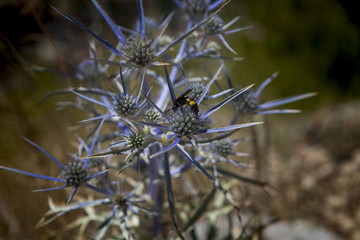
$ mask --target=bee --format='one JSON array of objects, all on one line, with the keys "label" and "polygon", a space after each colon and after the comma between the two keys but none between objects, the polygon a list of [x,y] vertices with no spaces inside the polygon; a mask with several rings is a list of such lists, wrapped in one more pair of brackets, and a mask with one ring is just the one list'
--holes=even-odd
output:
[{"label": "bee", "polygon": [[197,103],[194,99],[188,96],[187,96],[192,90],[193,89],[188,89],[177,98],[174,104],[174,106],[166,111],[167,112],[171,110],[175,111],[182,107],[182,106],[187,104],[194,113],[198,114],[199,110]]}]

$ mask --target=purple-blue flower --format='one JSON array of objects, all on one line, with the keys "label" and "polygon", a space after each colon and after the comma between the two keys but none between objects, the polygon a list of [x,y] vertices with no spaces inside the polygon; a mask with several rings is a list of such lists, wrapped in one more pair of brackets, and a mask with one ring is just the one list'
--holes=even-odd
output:
[{"label": "purple-blue flower", "polygon": [[63,164],[52,155],[44,149],[35,143],[27,139],[24,139],[29,143],[45,154],[47,156],[60,167],[59,177],[54,177],[32,173],[8,167],[0,166],[0,169],[2,169],[21,174],[26,175],[33,177],[60,183],[63,185],[61,186],[36,190],[33,192],[40,192],[47,191],[58,190],[70,187],[74,188],[67,202],[69,203],[74,196],[81,184],[92,189],[95,189],[88,181],[98,176],[107,172],[108,170],[99,171],[99,172],[92,173],[88,167],[88,160],[84,161],[79,159],[74,159],[69,161],[65,164]]}]

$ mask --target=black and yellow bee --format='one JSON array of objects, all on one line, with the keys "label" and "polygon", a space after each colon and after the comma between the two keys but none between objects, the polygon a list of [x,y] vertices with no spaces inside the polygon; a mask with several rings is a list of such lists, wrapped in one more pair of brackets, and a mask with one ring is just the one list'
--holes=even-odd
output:
[{"label": "black and yellow bee", "polygon": [[182,106],[187,104],[194,113],[198,114],[199,110],[197,103],[194,99],[188,96],[187,96],[192,90],[193,89],[188,89],[177,98],[174,104],[174,106],[166,111],[167,112],[171,110],[175,111],[182,107]]}]

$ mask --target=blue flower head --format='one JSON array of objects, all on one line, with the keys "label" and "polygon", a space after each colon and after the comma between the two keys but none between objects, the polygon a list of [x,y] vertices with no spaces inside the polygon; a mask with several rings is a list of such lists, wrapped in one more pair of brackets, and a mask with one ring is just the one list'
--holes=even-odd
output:
[{"label": "blue flower head", "polygon": [[79,159],[72,160],[68,162],[68,163],[64,165],[58,160],[48,152],[39,146],[35,143],[27,139],[24,139],[29,143],[38,149],[46,155],[60,167],[59,177],[52,177],[28,172],[21,170],[16,169],[2,166],[0,168],[6,170],[37,178],[58,182],[62,184],[62,186],[58,187],[36,190],[36,192],[48,191],[55,190],[63,189],[69,187],[74,187],[74,188],[68,200],[68,204],[74,196],[78,189],[80,185],[84,184],[86,186],[92,188],[91,184],[88,183],[88,181],[108,171],[109,170],[100,171],[94,174],[91,174],[88,167],[88,160],[85,162]]},{"label": "blue flower head", "polygon": [[132,95],[124,94],[120,94],[116,96],[115,96],[112,104],[112,108],[116,114],[117,114],[120,116],[127,116],[135,113],[136,110],[140,107],[138,103],[137,105],[137,100]]},{"label": "blue flower head", "polygon": [[[263,115],[283,113],[296,113],[300,112],[299,110],[289,109],[269,109],[289,103],[308,98],[316,95],[316,93],[310,93],[302,94],[281,99],[263,103],[259,102],[258,98],[260,94],[265,87],[272,82],[274,78],[278,76],[277,71],[264,81],[257,89],[253,91],[249,90],[245,91],[242,95],[234,99],[233,104],[235,109],[238,114],[236,117],[237,118],[241,116],[252,115],[252,114]],[[229,81],[229,85],[232,86],[231,81]]]}]

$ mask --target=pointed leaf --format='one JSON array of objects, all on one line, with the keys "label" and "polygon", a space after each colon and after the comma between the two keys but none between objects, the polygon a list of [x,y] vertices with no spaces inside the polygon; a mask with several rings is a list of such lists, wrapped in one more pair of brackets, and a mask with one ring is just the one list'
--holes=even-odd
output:
[{"label": "pointed leaf", "polygon": [[213,180],[213,177],[198,163],[200,162],[198,162],[192,158],[188,152],[184,149],[184,147],[178,144],[177,143],[176,147],[181,150],[181,151],[191,162],[192,163],[206,176],[211,180]]},{"label": "pointed leaf", "polygon": [[109,106],[105,104],[104,103],[94,99],[81,94],[73,91],[70,91],[73,93],[79,96],[80,97],[85,99],[96,104],[103,106],[106,108],[109,108]]},{"label": "pointed leaf", "polygon": [[300,113],[301,111],[302,110],[288,109],[277,109],[275,110],[270,110],[258,112],[257,115],[261,115],[278,114],[287,114]]},{"label": "pointed leaf", "polygon": [[224,90],[216,94],[214,94],[208,97],[208,98],[213,99],[214,99],[221,96],[226,94],[230,92],[233,92],[233,89],[229,88],[231,89]]},{"label": "pointed leaf", "polygon": [[80,123],[83,123],[91,121],[99,120],[103,119],[110,118],[117,116],[118,115],[112,114],[106,114],[108,115],[103,115],[88,119],[82,120],[81,119]]},{"label": "pointed leaf", "polygon": [[127,91],[124,77],[123,75],[122,66],[121,62],[119,63],[120,69],[120,75],[121,83],[124,95],[127,95]]},{"label": "pointed leaf", "polygon": [[140,30],[141,37],[144,39],[145,35],[145,21],[143,5],[142,0],[137,0],[137,7],[139,16]]},{"label": "pointed leaf", "polygon": [[145,94],[143,94],[144,96],[148,101],[157,111],[163,115],[163,117],[165,117],[169,122],[170,120],[170,119],[157,105]]},{"label": "pointed leaf", "polygon": [[261,109],[266,109],[279,106],[282,105],[296,101],[311,97],[316,95],[316,93],[306,93],[308,94],[303,94],[289,97],[264,103],[259,105],[258,108]]},{"label": "pointed leaf", "polygon": [[224,65],[222,64],[217,71],[214,76],[212,76],[211,80],[208,82],[203,91],[203,93],[202,93],[197,101],[198,104],[200,104],[203,100],[213,82],[216,80],[222,69]]},{"label": "pointed leaf", "polygon": [[73,23],[79,27],[87,32],[103,44],[108,48],[114,53],[119,56],[122,56],[122,53],[112,46],[106,41],[96,34],[91,30],[85,26],[85,25],[78,21],[74,18],[65,13],[50,5],[54,10]]},{"label": "pointed leaf", "polygon": [[[97,139],[99,135],[100,130],[102,127],[105,120],[105,118],[103,118],[98,125],[97,129],[96,130],[95,134],[93,138],[93,140],[90,146],[90,148],[88,154],[89,155],[91,155],[92,154],[96,143],[97,143]],[[86,167],[87,167],[88,161],[87,159],[85,166]]]},{"label": "pointed leaf", "polygon": [[241,94],[245,92],[253,86],[254,85],[251,85],[247,87],[240,90],[229,96],[220,102],[215,105],[206,112],[200,116],[200,119],[203,120],[207,118],[208,116],[212,114],[219,109],[224,105],[240,95]]},{"label": "pointed leaf", "polygon": [[171,99],[173,104],[174,105],[176,101],[176,97],[174,91],[173,84],[169,76],[166,66],[164,66],[164,70],[165,74],[168,87],[170,94]]},{"label": "pointed leaf", "polygon": [[216,8],[221,4],[226,1],[224,0],[218,0],[214,2],[209,5],[208,10],[212,11],[212,10]]},{"label": "pointed leaf", "polygon": [[277,77],[279,73],[277,72],[274,73],[261,84],[255,92],[254,91],[253,97],[256,99],[265,87],[273,81],[273,79]]},{"label": "pointed leaf", "polygon": [[111,196],[111,193],[107,192],[109,191],[104,190],[92,185],[93,184],[85,183],[85,186],[99,193],[109,196]]},{"label": "pointed leaf", "polygon": [[142,91],[146,76],[146,67],[144,67],[143,72],[143,74],[141,80],[140,87],[138,95],[136,99],[136,103],[140,102],[139,101],[139,99],[141,95]]},{"label": "pointed leaf", "polygon": [[253,123],[248,123],[242,124],[232,125],[220,128],[207,129],[202,131],[202,132],[207,133],[213,133],[224,132],[238,129],[252,126],[256,125],[263,124],[263,122],[251,122]]},{"label": "pointed leaf", "polygon": [[125,44],[125,38],[118,25],[114,23],[112,19],[110,17],[103,9],[98,3],[96,0],[91,0],[94,5],[95,6],[106,21],[118,39],[124,46]]},{"label": "pointed leaf", "polygon": [[69,186],[63,185],[65,186],[54,187],[50,188],[42,189],[33,190],[32,192],[42,192],[49,191],[60,190],[65,188]]},{"label": "pointed leaf", "polygon": [[221,34],[217,34],[217,35],[228,50],[232,52],[233,54],[238,55],[235,50],[232,49],[230,45],[229,45],[225,39]]},{"label": "pointed leaf", "polygon": [[222,29],[224,30],[228,28],[232,25],[241,18],[239,17],[241,16],[238,16],[236,17],[229,22],[227,24],[223,25]]},{"label": "pointed leaf", "polygon": [[131,164],[135,158],[135,157],[139,155],[135,154],[127,161],[127,162],[123,167],[118,173],[119,174],[120,174],[131,165]]},{"label": "pointed leaf", "polygon": [[63,164],[60,162],[51,154],[44,149],[42,148],[38,145],[30,140],[26,138],[23,139],[35,147],[46,155],[52,160],[62,169],[64,168]]},{"label": "pointed leaf", "polygon": [[172,143],[167,146],[156,153],[152,154],[150,157],[150,159],[152,159],[166,152],[167,152],[173,148],[179,143],[181,139],[178,136]]},{"label": "pointed leaf", "polygon": [[96,177],[103,174],[108,172],[109,170],[110,169],[106,169],[104,170],[103,170],[92,175],[88,178],[85,180],[87,181]]},{"label": "pointed leaf", "polygon": [[77,191],[79,187],[80,186],[76,186],[72,192],[67,202],[67,204],[69,204],[71,200],[72,200]]},{"label": "pointed leaf", "polygon": [[235,33],[246,30],[252,28],[252,26],[246,26],[248,27],[237,28],[232,30],[226,31],[221,34],[226,35],[227,35]]},{"label": "pointed leaf", "polygon": [[0,166],[0,169],[2,169],[17,173],[30,176],[33,177],[47,180],[59,182],[63,182],[63,180],[59,178],[56,178],[43,175],[37,174],[32,173],[16,169],[2,166]]},{"label": "pointed leaf", "polygon": [[137,123],[149,126],[163,129],[168,130],[170,131],[171,130],[167,127],[156,123],[148,122],[138,121]]}]

